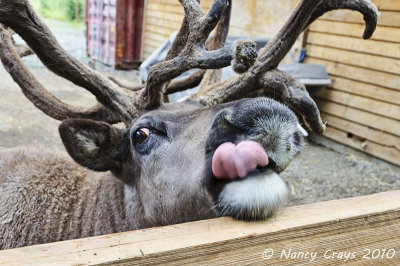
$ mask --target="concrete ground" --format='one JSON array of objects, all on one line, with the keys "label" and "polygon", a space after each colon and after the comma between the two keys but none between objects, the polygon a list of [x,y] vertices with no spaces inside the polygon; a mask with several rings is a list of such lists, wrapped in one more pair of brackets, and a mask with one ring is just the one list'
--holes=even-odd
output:
[{"label": "concrete ground", "polygon": [[[400,168],[388,163],[321,137],[315,137],[307,146],[300,156],[294,160],[285,172],[280,175],[287,182],[291,195],[289,205],[294,205],[361,195],[365,195],[383,191],[400,189]],[[57,130],[59,122],[47,116],[37,109],[25,97],[2,66],[0,68],[0,146],[10,147],[23,146],[44,147],[55,150],[64,150]],[[35,56],[29,56],[23,60],[30,68],[39,81],[43,83],[51,92],[64,101],[75,105],[88,106],[94,103],[94,97],[82,89],[65,80],[54,75],[45,68]],[[53,31],[63,47],[80,60],[87,64],[84,33],[82,28],[72,27],[68,24],[56,21],[46,21]],[[113,75],[124,82],[137,82],[137,71],[113,71],[103,67],[102,72],[107,75]]]}]

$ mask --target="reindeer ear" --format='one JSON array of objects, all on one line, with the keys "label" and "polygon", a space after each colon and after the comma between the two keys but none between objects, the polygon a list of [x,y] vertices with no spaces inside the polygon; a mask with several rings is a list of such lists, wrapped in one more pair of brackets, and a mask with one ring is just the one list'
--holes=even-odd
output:
[{"label": "reindeer ear", "polygon": [[62,122],[58,129],[65,147],[72,158],[81,165],[93,170],[100,171],[110,171],[117,172],[122,169],[122,163],[127,160],[129,153],[129,148],[128,139],[126,136],[126,130],[118,129],[106,123],[83,119],[70,119]]}]

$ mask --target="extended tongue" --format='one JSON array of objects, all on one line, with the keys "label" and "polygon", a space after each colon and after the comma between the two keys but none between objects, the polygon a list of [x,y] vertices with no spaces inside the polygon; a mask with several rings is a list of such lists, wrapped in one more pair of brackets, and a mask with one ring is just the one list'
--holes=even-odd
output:
[{"label": "extended tongue", "polygon": [[216,178],[226,178],[233,179],[242,178],[246,177],[249,173],[254,171],[258,166],[263,167],[267,166],[269,161],[267,154],[262,146],[258,143],[254,141],[244,141],[236,145],[232,143],[228,142],[221,144],[216,150],[213,156],[212,161],[212,172]]}]

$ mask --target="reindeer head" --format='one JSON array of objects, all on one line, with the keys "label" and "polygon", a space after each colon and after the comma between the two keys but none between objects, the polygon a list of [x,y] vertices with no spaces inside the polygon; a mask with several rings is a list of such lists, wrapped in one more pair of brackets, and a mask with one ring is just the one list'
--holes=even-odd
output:
[{"label": "reindeer head", "polygon": [[[370,37],[375,29],[377,18],[377,8],[367,0],[352,1],[328,0],[302,0],[288,21],[274,39],[263,48],[258,56],[251,41],[240,41],[233,47],[224,47],[229,24],[231,0],[216,0],[208,14],[204,15],[197,0],[181,0],[185,13],[185,18],[175,41],[165,60],[152,68],[145,86],[136,90],[127,90],[83,65],[64,51],[58,44],[53,35],[37,16],[27,0],[8,1],[0,0],[0,22],[11,28],[21,36],[50,70],[93,93],[99,101],[98,105],[89,109],[80,109],[61,102],[48,92],[24,66],[14,48],[10,34],[5,28],[0,27],[0,55],[3,63],[28,98],[40,109],[53,118],[63,121],[60,127],[60,133],[65,146],[71,157],[81,165],[97,171],[111,171],[129,186],[136,188],[147,218],[155,224],[167,224],[223,215],[247,219],[268,218],[285,197],[286,187],[278,175],[303,148],[304,140],[298,128],[299,122],[289,106],[299,115],[310,130],[321,135],[325,128],[317,107],[301,83],[275,68],[304,29],[326,11],[341,8],[355,9],[363,13],[367,23],[364,39]],[[193,87],[200,82],[200,90],[188,100],[182,103],[162,103],[165,94]],[[268,98],[240,99],[261,89],[279,96],[287,106]],[[230,64],[241,74],[223,83],[218,83],[220,79],[220,68]],[[186,80],[175,82],[169,81],[192,68],[202,69]],[[118,122],[123,122],[126,128],[112,126]],[[208,39],[209,34],[217,26],[215,34]]]}]

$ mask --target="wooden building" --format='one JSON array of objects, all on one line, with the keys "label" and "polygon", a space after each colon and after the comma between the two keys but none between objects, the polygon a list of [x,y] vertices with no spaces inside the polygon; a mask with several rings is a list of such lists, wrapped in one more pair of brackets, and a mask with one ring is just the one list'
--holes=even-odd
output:
[{"label": "wooden building", "polygon": [[[297,4],[298,0],[262,1],[258,0],[234,1],[233,4],[230,29],[229,34],[239,36],[262,37],[273,37],[287,17],[288,17]],[[178,0],[147,0],[145,6],[144,24],[143,29],[144,32],[142,44],[142,55],[143,59],[149,56],[159,46],[168,39],[171,34],[179,29],[184,16],[184,11]],[[202,0],[201,4],[205,13],[212,5],[213,0]]]},{"label": "wooden building", "polygon": [[[400,166],[400,0],[372,0],[378,7],[381,13],[377,29],[371,40],[363,40],[361,36],[364,28],[364,22],[360,13],[348,11],[338,11],[330,12],[311,25],[309,33],[306,37],[307,51],[306,62],[324,65],[333,82],[330,87],[321,91],[315,98],[320,109],[323,119],[329,121],[325,136]],[[233,5],[230,34],[235,35],[257,37],[271,37],[275,34],[297,4],[298,0],[264,1],[250,0],[248,1],[233,1]],[[165,0],[147,0],[145,8],[144,33],[142,44],[142,57],[146,58],[175,31],[179,29],[184,14],[183,9],[178,1]],[[203,0],[202,5],[205,11],[211,6],[212,0]],[[300,39],[294,48],[301,46]]]},{"label": "wooden building", "polygon": [[381,15],[378,21],[378,26],[371,40],[363,40],[361,36],[364,28],[362,15],[356,12],[342,11],[330,12],[311,25],[307,40],[307,51],[306,62],[324,65],[332,80],[332,85],[318,94],[315,98],[321,112],[323,119],[329,121],[325,136],[393,163],[400,166],[400,0],[372,0],[379,8]]}]

